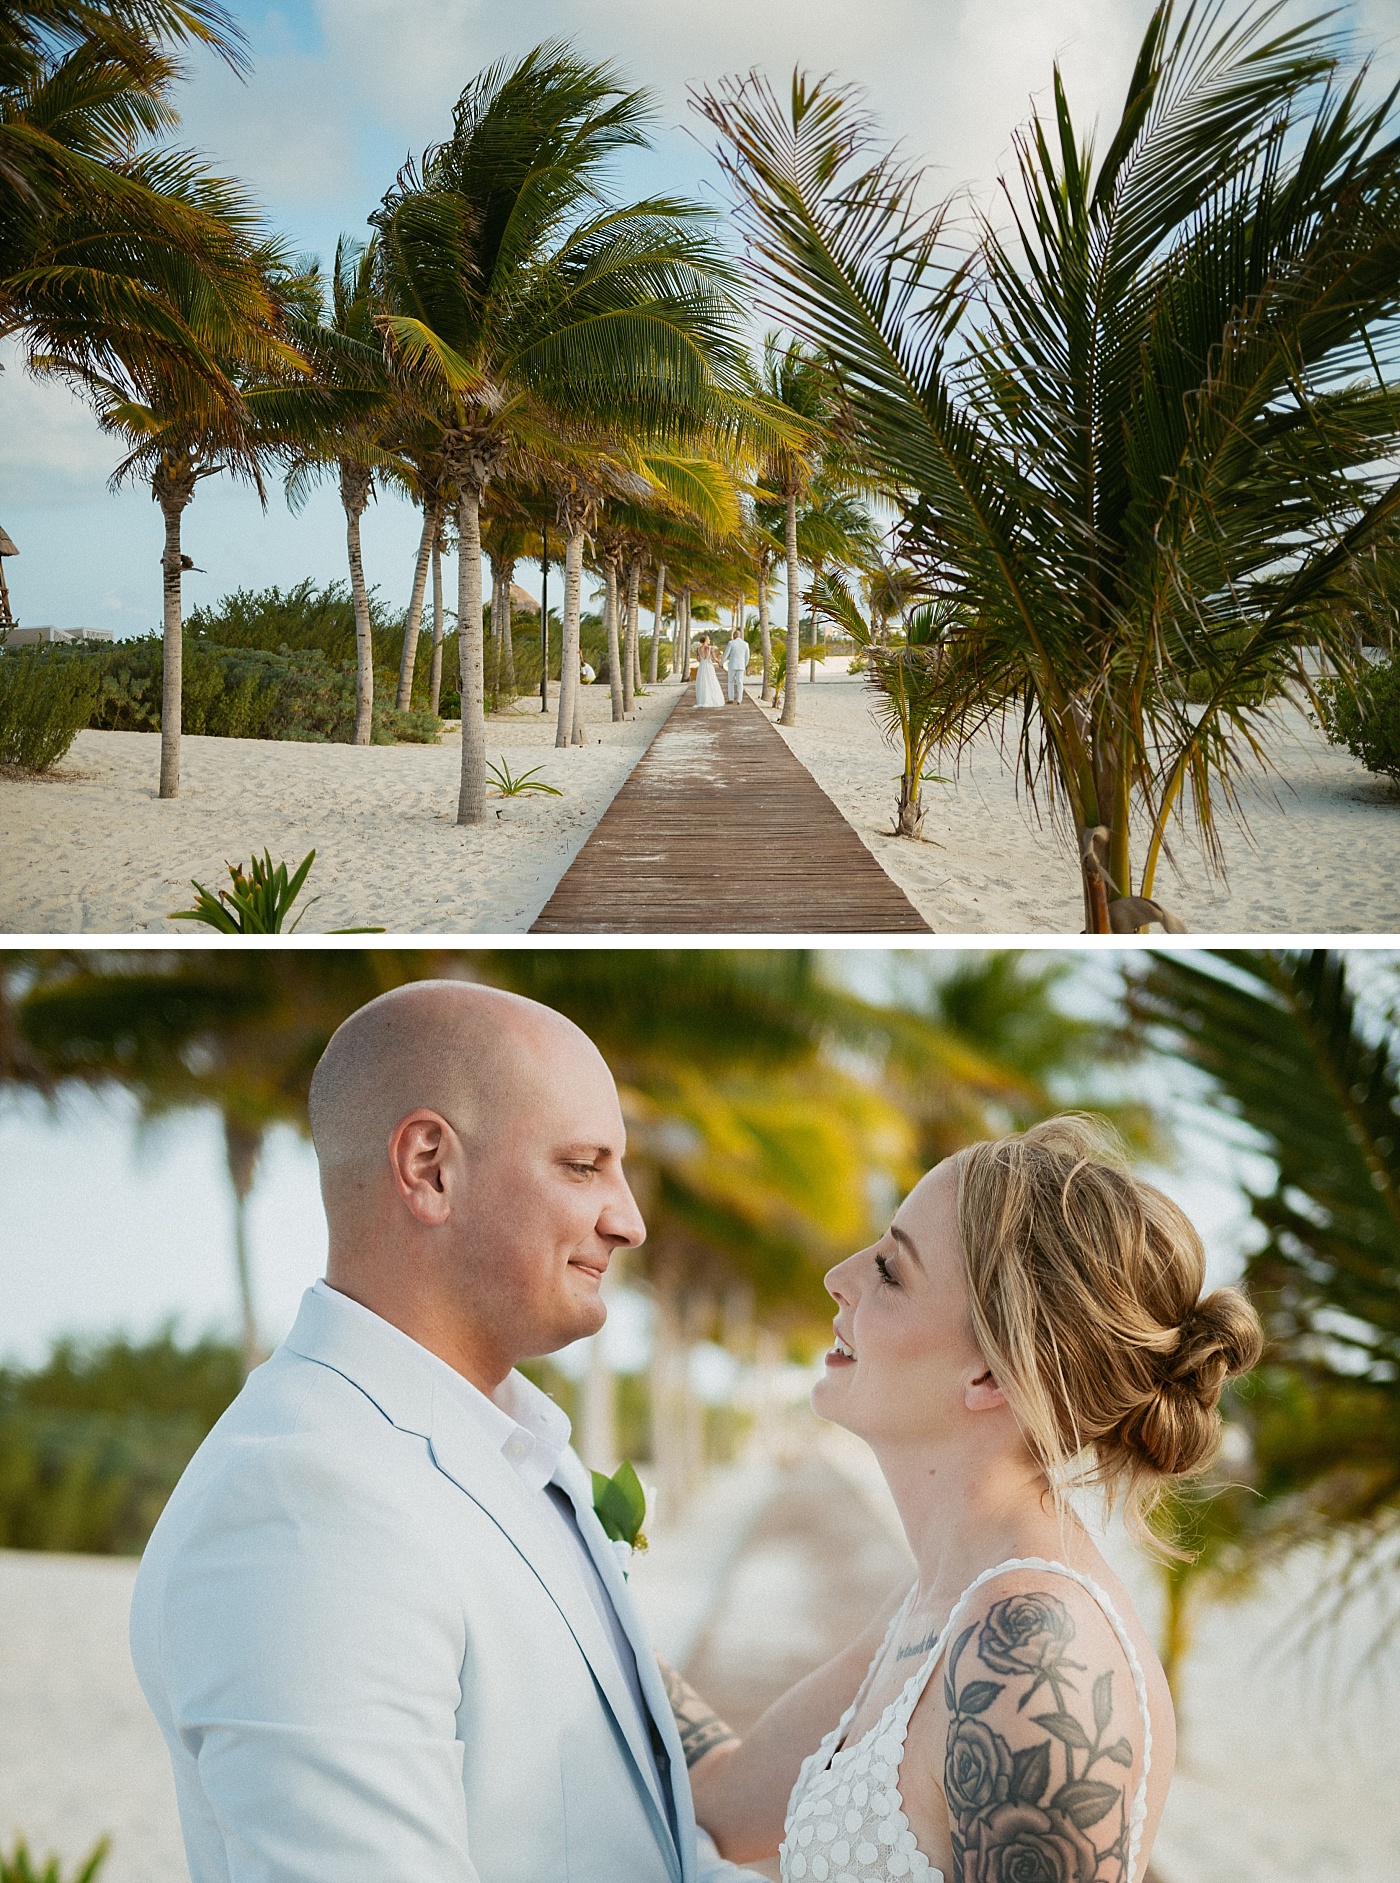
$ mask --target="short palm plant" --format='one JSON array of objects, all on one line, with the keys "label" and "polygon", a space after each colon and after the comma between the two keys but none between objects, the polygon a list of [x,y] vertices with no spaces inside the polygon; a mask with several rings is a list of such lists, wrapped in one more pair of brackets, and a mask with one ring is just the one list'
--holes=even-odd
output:
[{"label": "short palm plant", "polygon": [[870,120],[850,92],[797,75],[786,105],[755,75],[700,94],[697,107],[715,128],[772,308],[833,361],[861,448],[900,496],[910,560],[949,571],[970,605],[948,647],[943,727],[963,741],[1003,711],[1020,722],[1019,766],[1030,796],[1045,795],[1075,833],[1089,930],[1110,928],[1109,898],[1149,897],[1172,822],[1190,816],[1217,862],[1216,810],[1250,757],[1264,761],[1269,704],[1285,684],[1310,688],[1308,648],[1346,669],[1356,660],[1352,626],[1333,605],[1354,577],[1355,560],[1400,510],[1392,457],[1400,443],[1400,410],[1383,377],[1400,303],[1400,146],[1389,110],[1340,77],[1342,46],[1325,21],[1283,26],[1278,5],[1162,4],[1152,13],[1119,122],[1100,153],[1078,130],[1057,72],[1053,113],[1017,138],[1019,188],[1008,188],[1008,220],[955,243],[948,212],[920,207],[920,172],[875,144]]},{"label": "short palm plant", "polygon": [[943,732],[944,668],[949,637],[959,624],[958,603],[946,597],[916,608],[906,617],[903,645],[892,643],[863,617],[851,593],[839,577],[824,577],[812,590],[815,609],[833,621],[865,651],[868,677],[878,696],[878,713],[888,737],[901,749],[902,767],[894,835],[916,839],[921,838],[925,812],[921,794],[929,762]]}]

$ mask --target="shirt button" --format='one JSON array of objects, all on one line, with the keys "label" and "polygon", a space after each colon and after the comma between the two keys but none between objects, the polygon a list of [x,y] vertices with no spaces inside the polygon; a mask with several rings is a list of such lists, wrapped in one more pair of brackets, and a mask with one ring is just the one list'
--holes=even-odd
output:
[{"label": "shirt button", "polygon": [[513,1462],[520,1462],[526,1457],[530,1449],[530,1441],[525,1434],[517,1432],[508,1439],[505,1448],[506,1456]]}]

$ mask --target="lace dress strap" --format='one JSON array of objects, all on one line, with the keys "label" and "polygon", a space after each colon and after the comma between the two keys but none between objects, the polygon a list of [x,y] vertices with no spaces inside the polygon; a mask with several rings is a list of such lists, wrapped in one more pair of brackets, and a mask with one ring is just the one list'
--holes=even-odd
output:
[{"label": "lace dress strap", "polygon": [[1026,1569],[1057,1574],[1075,1581],[1093,1597],[1111,1626],[1128,1663],[1143,1727],[1143,1757],[1141,1771],[1129,1817],[1128,1883],[1135,1877],[1146,1816],[1148,1778],[1152,1752],[1152,1729],[1144,1670],[1135,1646],[1110,1595],[1090,1575],[1051,1559],[1024,1558],[1006,1560],[979,1574],[958,1599],[920,1674],[913,1704],[908,1705],[905,1727],[952,1631],[953,1624],[973,1594],[987,1582],[1007,1572]]}]

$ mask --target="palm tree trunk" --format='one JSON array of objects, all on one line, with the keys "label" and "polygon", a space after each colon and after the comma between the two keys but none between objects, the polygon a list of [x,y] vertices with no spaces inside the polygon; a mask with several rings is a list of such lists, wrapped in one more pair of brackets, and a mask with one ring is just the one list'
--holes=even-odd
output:
[{"label": "palm tree trunk", "polygon": [[692,621],[692,592],[688,587],[684,594],[684,643],[681,675],[682,685],[687,682],[691,651]]},{"label": "palm tree trunk", "polygon": [[429,710],[436,717],[440,706],[444,623],[443,588],[440,540],[435,536],[432,548],[433,624],[433,642],[430,671]]},{"label": "palm tree trunk", "polygon": [[480,527],[481,487],[459,478],[458,647],[461,699],[462,755],[457,824],[476,824],[486,820],[486,787],[482,581],[482,557]]},{"label": "palm tree trunk", "polygon": [[347,547],[356,630],[356,708],[353,744],[368,745],[371,741],[374,688],[372,636],[368,598],[362,565],[360,521],[369,498],[372,475],[367,468],[348,459],[340,459],[340,489],[347,522]]},{"label": "palm tree trunk", "polygon": [[163,668],[161,746],[159,797],[164,800],[178,796],[182,729],[182,671],[183,637],[181,586],[183,565],[181,542],[181,517],[193,496],[198,474],[187,460],[175,466],[162,464],[153,475],[151,489],[162,511],[165,528],[165,545],[161,560],[163,583]]},{"label": "palm tree trunk", "polygon": [[410,711],[417,648],[429,565],[440,521],[440,505],[425,506],[423,530],[417,557],[402,654],[396,704],[399,711]]},{"label": "palm tree trunk", "polygon": [[491,573],[490,625],[491,629],[491,669],[490,693],[494,703],[500,694],[502,667],[502,648],[500,631],[501,613],[501,566],[495,555],[487,555]]},{"label": "palm tree trunk", "polygon": [[633,712],[636,677],[637,639],[639,620],[640,559],[633,555],[628,565],[626,626],[623,663],[623,699],[624,715]]},{"label": "palm tree trunk", "polygon": [[580,684],[580,660],[579,627],[581,603],[582,562],[585,532],[581,526],[560,520],[567,531],[565,562],[565,594],[562,642],[559,704],[556,734],[556,748],[568,747],[573,741],[576,702]]},{"label": "palm tree trunk", "polygon": [[508,691],[514,693],[516,680],[512,633],[512,592],[516,562],[514,555],[503,558],[503,575],[500,600],[501,632],[501,649],[504,666],[504,685]]},{"label": "palm tree trunk", "polygon": [[234,1198],[234,1254],[240,1307],[242,1364],[245,1375],[262,1361],[264,1354],[255,1311],[247,1228],[247,1209],[263,1139],[262,1128],[245,1124],[226,1113],[224,1119],[226,1162]]},{"label": "palm tree trunk", "polygon": [[795,490],[787,492],[785,528],[787,583],[787,630],[784,696],[780,723],[789,726],[796,723],[796,691],[800,660],[800,587],[797,548],[797,499]]},{"label": "palm tree trunk", "polygon": [[650,652],[648,684],[652,688],[658,684],[659,672],[659,650],[664,609],[666,567],[664,562],[658,562],[653,632]]},{"label": "palm tree trunk", "polygon": [[605,562],[605,621],[607,636],[612,718],[615,723],[625,718],[618,623],[619,593],[617,562],[610,556]]},{"label": "palm tree trunk", "polygon": [[762,679],[761,700],[767,703],[772,701],[772,651],[766,566],[759,562],[758,607],[762,665]]},{"label": "palm tree trunk", "polygon": [[630,636],[632,652],[633,689],[635,698],[643,690],[642,667],[640,648],[640,581],[642,570],[642,564],[640,558],[637,565],[637,599],[630,604],[631,622]]}]

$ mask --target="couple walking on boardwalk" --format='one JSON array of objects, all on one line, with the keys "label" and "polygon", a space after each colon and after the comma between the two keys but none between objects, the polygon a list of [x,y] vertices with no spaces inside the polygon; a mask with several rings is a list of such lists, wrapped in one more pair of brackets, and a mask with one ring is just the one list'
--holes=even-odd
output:
[{"label": "couple walking on boardwalk", "polygon": [[[695,703],[697,707],[722,707],[726,702],[715,669],[717,655],[708,635],[703,635],[697,647],[697,670]],[[744,696],[744,679],[750,659],[749,645],[737,623],[721,656],[728,676],[728,703],[740,703]]]},{"label": "couple walking on boardwalk", "polygon": [[1079,1118],[1059,1118],[944,1159],[914,1187],[881,1237],[827,1273],[836,1315],[813,1409],[869,1442],[898,1505],[917,1570],[873,1618],[851,1615],[847,1648],[779,1699],[742,1741],[654,1654],[627,1578],[642,1512],[621,1526],[570,1444],[568,1417],[516,1368],[602,1327],[601,1282],[612,1257],[647,1235],[624,1173],[625,1131],[613,1075],[586,1034],[549,1007],[478,985],[440,980],[380,995],[333,1037],[310,1084],[310,1117],[330,1235],[326,1277],[307,1291],[294,1330],[213,1428],[170,1500],[141,1563],[131,1623],[135,1665],[170,1749],[192,1883],[758,1883],[734,1865],[780,1852],[784,1883],[1140,1883],[1173,1766],[1172,1698],[1140,1619],[1064,1492],[1086,1474],[1130,1512],[1214,1455],[1224,1381],[1256,1362],[1262,1341],[1252,1309],[1230,1288],[1203,1295],[1203,1246],[1187,1218]]}]

